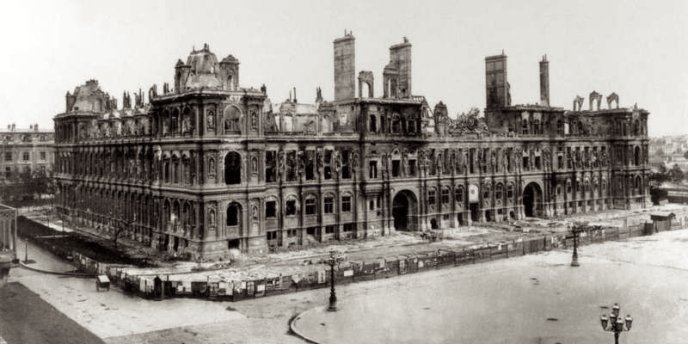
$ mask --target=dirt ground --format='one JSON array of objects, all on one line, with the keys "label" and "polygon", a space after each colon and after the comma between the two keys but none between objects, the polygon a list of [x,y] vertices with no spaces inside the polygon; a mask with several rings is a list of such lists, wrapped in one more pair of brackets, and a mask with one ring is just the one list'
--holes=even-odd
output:
[{"label": "dirt ground", "polygon": [[[313,247],[292,251],[273,253],[261,256],[240,255],[230,262],[171,262],[160,259],[154,260],[156,267],[134,267],[126,270],[128,275],[139,275],[143,276],[166,275],[174,276],[174,280],[202,280],[211,279],[238,280],[271,278],[294,274],[307,274],[324,268],[323,261],[328,258],[330,251],[335,251],[345,256],[347,261],[371,261],[381,258],[414,254],[442,249],[453,250],[510,242],[515,240],[539,237],[545,234],[560,233],[568,231],[574,223],[581,222],[598,225],[618,227],[650,221],[650,214],[657,211],[688,212],[688,206],[672,204],[636,210],[613,210],[546,219],[533,218],[499,223],[485,223],[441,230],[436,233],[441,240],[431,242],[422,238],[419,232],[397,232],[392,235],[342,242],[323,243]],[[121,242],[121,249],[132,255],[146,251],[145,255],[152,256],[149,248],[141,248],[136,242],[123,238]],[[45,220],[45,215],[37,211],[25,215],[40,223]],[[101,239],[104,245],[111,244],[107,239]],[[52,222],[53,228],[59,228],[59,224]]]}]

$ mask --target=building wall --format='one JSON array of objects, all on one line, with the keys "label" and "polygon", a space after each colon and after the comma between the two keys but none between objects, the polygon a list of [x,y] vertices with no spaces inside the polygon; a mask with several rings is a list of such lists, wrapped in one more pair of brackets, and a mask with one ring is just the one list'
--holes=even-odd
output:
[{"label": "building wall", "polygon": [[[232,248],[255,254],[331,240],[357,239],[390,234],[398,230],[416,231],[469,225],[473,222],[495,222],[532,216],[546,217],[616,208],[646,207],[648,196],[647,110],[621,109],[574,112],[544,105],[509,106],[507,81],[500,82],[499,105],[488,107],[485,119],[472,117],[450,120],[442,102],[432,112],[423,96],[387,94],[380,98],[344,98],[333,103],[318,101],[314,108],[321,121],[285,130],[275,123],[300,108],[296,101],[273,109],[264,89],[229,87],[207,71],[220,69],[207,65],[201,75],[188,66],[194,61],[218,61],[207,47],[191,54],[186,66],[180,61],[175,68],[188,70],[184,90],[149,91],[148,104],[138,94],[135,106],[121,109],[97,87],[76,87],[74,98],[94,99],[110,108],[103,112],[86,111],[67,106],[67,111],[56,116],[56,177],[61,211],[75,222],[108,233],[123,227],[127,236],[162,251],[190,254],[194,257],[215,258],[227,256]],[[387,77],[398,77],[399,67],[387,66]],[[494,67],[506,76],[506,56],[498,57],[503,64]],[[409,50],[404,63],[411,64]]]},{"label": "building wall", "polygon": [[38,172],[42,171],[49,172],[53,169],[54,157],[54,135],[52,130],[26,129],[17,129],[10,126],[8,129],[0,131],[0,182],[10,182],[13,177],[17,177],[21,172]]}]

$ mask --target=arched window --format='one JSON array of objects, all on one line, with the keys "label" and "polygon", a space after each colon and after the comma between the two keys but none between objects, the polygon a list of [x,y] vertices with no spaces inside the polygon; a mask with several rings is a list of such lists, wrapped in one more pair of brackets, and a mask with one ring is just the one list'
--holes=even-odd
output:
[{"label": "arched window", "polygon": [[241,205],[235,202],[233,202],[228,205],[227,211],[226,222],[227,226],[238,226],[240,222],[241,214]]},{"label": "arched window", "polygon": [[175,200],[173,203],[172,207],[172,211],[170,219],[171,224],[172,222],[173,230],[175,233],[178,229],[178,228],[180,217],[180,207],[179,202]]},{"label": "arched window", "polygon": [[634,150],[634,165],[637,166],[641,165],[641,154],[640,147],[636,146]]},{"label": "arched window", "polygon": [[524,135],[528,135],[529,131],[529,124],[528,119],[523,119],[522,124],[522,134]]},{"label": "arched window", "polygon": [[191,184],[191,166],[189,157],[185,155],[182,158],[183,183],[189,185]]},{"label": "arched window", "polygon": [[567,179],[566,182],[566,192],[570,194],[572,191],[572,183],[570,179]]},{"label": "arched window", "polygon": [[635,188],[635,194],[638,195],[642,194],[642,180],[640,176],[636,176],[635,181],[635,185],[634,190]]},{"label": "arched window", "polygon": [[179,183],[180,175],[180,166],[179,159],[177,156],[173,156],[172,159],[172,180],[171,182],[176,184]]},{"label": "arched window", "polygon": [[168,158],[165,158],[163,161],[163,182],[168,183],[170,182],[170,163]]},{"label": "arched window", "polygon": [[226,134],[234,134],[241,133],[241,111],[235,106],[230,105],[225,108],[223,113],[224,125],[224,130]]},{"label": "arched window", "polygon": [[239,153],[235,152],[229,152],[225,157],[224,161],[224,165],[225,169],[224,176],[225,184],[230,185],[237,184],[241,184],[241,157]]}]

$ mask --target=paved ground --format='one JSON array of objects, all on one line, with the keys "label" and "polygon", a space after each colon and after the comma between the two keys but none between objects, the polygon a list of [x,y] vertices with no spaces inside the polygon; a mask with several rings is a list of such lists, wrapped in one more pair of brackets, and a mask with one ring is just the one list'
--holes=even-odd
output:
[{"label": "paved ground", "polygon": [[9,283],[0,289],[0,344],[4,342],[11,344],[42,344],[49,343],[59,344],[63,343],[68,344],[92,344],[103,343],[103,341],[89,331],[61,313],[34,293],[18,283]]},{"label": "paved ground", "polygon": [[601,343],[613,341],[612,335],[601,330],[599,316],[610,311],[603,308],[619,301],[623,314],[630,313],[635,319],[632,332],[622,334],[622,343],[685,343],[688,336],[688,252],[688,231],[678,231],[624,241],[582,247],[580,268],[569,267],[570,252],[558,251],[454,269],[435,271],[381,282],[363,292],[341,298],[340,310],[335,313],[325,311],[323,306],[312,309],[299,317],[295,323],[298,331],[323,343],[448,343]]},{"label": "paved ground", "polygon": [[[568,267],[569,253],[555,252],[451,269],[440,270],[338,287],[342,309],[340,330],[349,328],[340,342],[424,342],[543,343],[600,343],[611,339],[611,335],[602,333],[598,321],[601,306],[617,301],[622,303],[622,310],[636,316],[636,324],[631,334],[624,334],[623,343],[668,343],[685,342],[674,338],[688,338],[688,328],[682,325],[688,322],[688,291],[683,290],[688,283],[687,230],[640,238],[625,242],[586,246],[581,251],[582,267],[574,271]],[[326,304],[328,290],[323,289],[232,303],[185,299],[176,299],[159,302],[144,300],[126,295],[117,290],[96,293],[93,280],[40,274],[22,269],[12,269],[9,282],[18,282],[66,316],[107,343],[304,343],[288,333],[288,322],[291,317],[310,309],[318,309]],[[29,245],[29,258],[37,261],[35,266],[68,271],[74,267],[35,247]],[[312,313],[316,330],[330,336],[327,315]],[[312,331],[307,314],[298,321],[299,326]],[[6,312],[13,318],[22,313],[9,306]],[[11,344],[20,343],[9,338],[0,333]],[[65,335],[55,331],[54,339]],[[440,337],[441,332],[449,334],[450,338]]]}]

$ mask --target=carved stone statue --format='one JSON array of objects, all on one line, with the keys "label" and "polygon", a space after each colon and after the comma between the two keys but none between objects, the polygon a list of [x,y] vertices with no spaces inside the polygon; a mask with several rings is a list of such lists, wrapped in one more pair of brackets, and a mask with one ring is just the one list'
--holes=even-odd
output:
[{"label": "carved stone statue", "polygon": [[280,177],[284,175],[285,173],[285,152],[282,150],[281,149],[278,153],[278,174]]},{"label": "carved stone statue", "polygon": [[354,152],[352,156],[351,166],[353,174],[354,173],[355,173],[357,169],[359,162],[359,156],[358,152]]},{"label": "carved stone statue", "polygon": [[306,158],[305,153],[304,155],[302,151],[298,151],[300,152],[297,152],[297,158],[298,168],[297,172],[299,176],[300,177],[305,176],[305,160]]},{"label": "carved stone statue", "polygon": [[333,152],[333,156],[332,158],[334,162],[334,173],[338,175],[341,169],[342,165],[341,156],[338,150],[336,150]]},{"label": "carved stone statue", "polygon": [[542,153],[543,157],[544,169],[549,169],[550,165],[551,155],[549,148],[544,148]]}]

